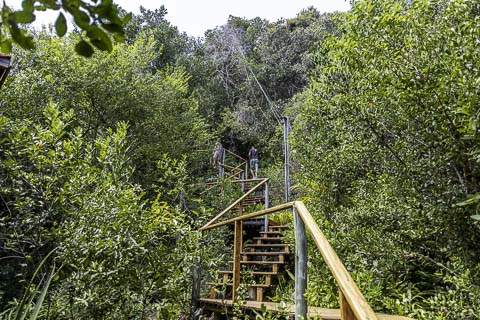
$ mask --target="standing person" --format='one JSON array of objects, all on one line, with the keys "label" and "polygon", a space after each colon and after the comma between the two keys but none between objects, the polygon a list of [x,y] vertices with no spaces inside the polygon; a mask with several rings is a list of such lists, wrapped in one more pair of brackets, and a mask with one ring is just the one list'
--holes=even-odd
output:
[{"label": "standing person", "polygon": [[251,147],[248,154],[250,167],[250,171],[252,175],[252,178],[256,179],[257,177],[259,162],[258,157],[258,153],[257,149],[253,146],[251,146]]},{"label": "standing person", "polygon": [[213,157],[212,159],[213,167],[219,169],[219,176],[223,175],[222,174],[222,167],[219,165],[222,163],[223,153],[223,147],[221,143],[219,142],[218,141],[215,145],[213,152]]}]

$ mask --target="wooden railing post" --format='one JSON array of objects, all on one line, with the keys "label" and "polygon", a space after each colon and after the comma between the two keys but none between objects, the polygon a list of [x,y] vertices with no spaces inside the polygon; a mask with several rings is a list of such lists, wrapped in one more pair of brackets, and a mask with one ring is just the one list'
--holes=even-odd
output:
[{"label": "wooden railing post", "polygon": [[294,221],[295,245],[295,320],[307,320],[307,306],[305,298],[305,292],[307,285],[307,242],[305,224],[301,217],[299,215],[295,207],[293,207]]},{"label": "wooden railing post", "polygon": [[353,311],[350,306],[342,291],[339,288],[339,295],[341,320],[357,320],[355,316]]},{"label": "wooden railing post", "polygon": [[[240,283],[240,254],[242,250],[242,237],[243,229],[242,231],[243,221],[239,220],[234,222],[234,243],[233,276],[232,299],[232,303],[236,302],[238,295],[238,290]],[[242,209],[240,206],[240,210]]]},{"label": "wooden railing post", "polygon": [[[269,185],[268,180],[265,184],[264,191],[264,209],[268,209],[269,207]],[[268,231],[269,221],[269,216],[267,215],[265,215],[264,220],[264,231]]]}]

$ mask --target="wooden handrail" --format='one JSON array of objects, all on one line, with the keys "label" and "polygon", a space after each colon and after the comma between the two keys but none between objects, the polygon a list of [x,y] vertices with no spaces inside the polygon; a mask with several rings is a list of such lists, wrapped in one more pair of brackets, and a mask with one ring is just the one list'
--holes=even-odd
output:
[{"label": "wooden handrail", "polygon": [[261,180],[258,184],[245,193],[239,198],[229,206],[212,219],[199,230],[201,230],[207,227],[212,224],[229,211],[248,196],[265,183],[270,179],[266,178]]},{"label": "wooden handrail", "polygon": [[198,230],[203,231],[216,228],[222,226],[230,224],[232,224],[237,221],[246,220],[256,218],[270,214],[280,211],[292,208],[294,204],[294,202],[291,202],[283,204],[274,207],[258,211],[252,213],[237,217],[224,221],[215,224],[207,225],[203,226]]},{"label": "wooden handrail", "polygon": [[368,320],[373,320],[378,318],[355,283],[351,276],[323,233],[305,206],[302,201],[295,201],[294,205],[309,231],[330,271],[334,277],[341,291],[347,300],[350,307],[354,313],[357,319]]},{"label": "wooden handrail", "polygon": [[[295,208],[308,229],[322,256],[341,291],[340,296],[346,300],[356,319],[361,320],[378,320],[377,316],[371,307],[368,303],[344,265],[315,221],[310,213],[301,201],[294,201],[267,209],[242,216],[236,217],[219,223],[213,224],[217,219],[232,207],[232,205],[200,229],[201,231],[211,229],[249,219],[255,218],[291,208]],[[239,203],[243,196],[233,204]],[[265,183],[267,179],[263,179],[262,183]]]},{"label": "wooden handrail", "polygon": [[252,182],[256,182],[261,181],[264,179],[262,178],[254,178],[250,179],[236,180],[232,181],[232,183],[237,183]]}]

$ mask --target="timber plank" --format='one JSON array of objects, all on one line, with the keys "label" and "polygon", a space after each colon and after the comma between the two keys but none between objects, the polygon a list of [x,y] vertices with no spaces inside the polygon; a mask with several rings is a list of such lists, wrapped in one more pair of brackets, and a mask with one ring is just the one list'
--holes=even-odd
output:
[{"label": "timber plank", "polygon": [[283,244],[283,243],[281,244],[244,244],[244,248],[251,247],[268,248],[282,248],[290,246],[287,244]]},{"label": "timber plank", "polygon": [[[248,287],[259,288],[268,288],[271,286],[268,284],[262,284],[257,283],[253,284],[241,284]],[[225,286],[229,287],[233,286],[233,283],[231,282],[224,283],[218,282],[207,282],[207,285],[218,286]]]},{"label": "timber plank", "polygon": [[248,255],[265,256],[273,256],[288,255],[291,253],[287,252],[261,252],[257,251],[255,252],[243,252],[240,254],[244,255]]},{"label": "timber plank", "polygon": [[272,265],[285,264],[285,262],[281,261],[240,261],[240,264],[250,264],[267,265]]},{"label": "timber plank", "polygon": [[[279,312],[283,311],[289,314],[294,315],[295,306],[290,304],[286,305],[284,309],[281,308],[279,303],[269,302],[245,301],[242,307],[245,310],[261,310],[263,304],[269,311]],[[308,306],[308,318],[327,320],[341,320],[340,315],[340,309],[333,309],[316,307]],[[232,307],[232,303],[231,300],[201,298],[199,301],[204,304],[215,306]],[[376,313],[377,318],[380,320],[414,320],[407,317],[391,315]]]},{"label": "timber plank", "polygon": [[[261,271],[241,271],[244,272],[247,274],[258,275],[278,275],[279,273],[279,272]],[[219,270],[221,271],[217,271],[221,274],[231,274],[234,272],[230,270]]]},{"label": "timber plank", "polygon": [[280,241],[284,239],[283,237],[255,237],[252,239],[256,240],[273,241]]}]

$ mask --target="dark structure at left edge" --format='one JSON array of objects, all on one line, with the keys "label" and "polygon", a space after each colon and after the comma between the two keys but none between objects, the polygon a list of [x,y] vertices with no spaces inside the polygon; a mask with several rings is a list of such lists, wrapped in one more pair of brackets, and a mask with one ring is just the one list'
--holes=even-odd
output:
[{"label": "dark structure at left edge", "polygon": [[5,80],[11,68],[13,59],[11,55],[7,55],[0,53],[0,88],[2,87]]}]

